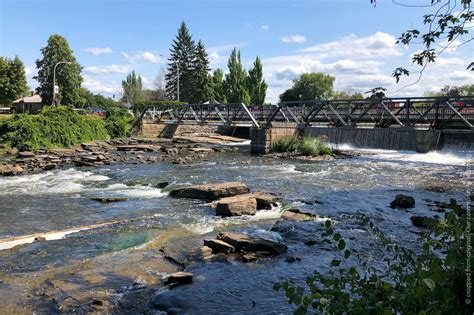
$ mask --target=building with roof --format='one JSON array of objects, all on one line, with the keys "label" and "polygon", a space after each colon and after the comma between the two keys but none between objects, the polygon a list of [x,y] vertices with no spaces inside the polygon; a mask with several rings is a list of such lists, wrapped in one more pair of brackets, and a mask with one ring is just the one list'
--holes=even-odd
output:
[{"label": "building with roof", "polygon": [[19,114],[22,113],[27,113],[34,114],[39,112],[44,106],[42,103],[42,99],[40,95],[36,94],[36,92],[32,91],[30,95],[30,96],[20,98],[20,99],[15,100],[12,104],[12,109],[13,113]]}]

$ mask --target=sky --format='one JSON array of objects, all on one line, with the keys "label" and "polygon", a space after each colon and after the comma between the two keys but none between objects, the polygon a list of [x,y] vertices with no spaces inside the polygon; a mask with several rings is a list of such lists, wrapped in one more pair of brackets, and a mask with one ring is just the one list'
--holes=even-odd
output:
[{"label": "sky", "polygon": [[[153,88],[156,77],[166,66],[170,46],[182,21],[186,23],[195,41],[202,40],[208,52],[212,70],[220,67],[226,72],[230,51],[235,47],[241,50],[244,67],[250,68],[257,55],[262,59],[265,80],[269,85],[266,102],[276,103],[280,94],[292,85],[292,80],[307,72],[323,72],[335,76],[335,90],[351,92],[365,92],[374,87],[384,86],[390,96],[422,96],[425,92],[436,91],[445,85],[474,84],[474,72],[465,69],[474,58],[474,41],[455,49],[449,49],[442,54],[436,63],[425,70],[420,81],[414,84],[418,77],[414,74],[397,84],[390,74],[397,67],[402,66],[417,70],[411,63],[411,57],[421,46],[406,47],[394,44],[403,31],[421,26],[422,15],[431,13],[432,8],[407,7],[398,5],[388,0],[379,0],[376,8],[367,0],[135,0],[0,0],[0,55],[12,58],[17,55],[24,61],[29,87],[34,88],[37,84],[33,77],[36,73],[35,62],[41,55],[40,51],[51,34],[60,34],[67,39],[77,60],[83,67],[84,86],[93,92],[117,98],[121,96],[121,82],[132,69],[142,76],[146,88]],[[427,4],[430,0],[399,0],[409,4]],[[473,37],[471,32],[464,39]]]}]

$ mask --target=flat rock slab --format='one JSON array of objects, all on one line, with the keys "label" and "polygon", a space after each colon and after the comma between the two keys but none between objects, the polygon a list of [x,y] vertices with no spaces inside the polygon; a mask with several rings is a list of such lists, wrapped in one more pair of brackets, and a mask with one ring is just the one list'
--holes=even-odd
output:
[{"label": "flat rock slab", "polygon": [[150,145],[121,145],[117,147],[117,151],[145,151],[152,152],[156,150],[157,148],[156,146]]},{"label": "flat rock slab", "polygon": [[283,244],[276,242],[259,238],[254,238],[249,236],[245,234],[229,232],[226,232],[219,234],[218,239],[224,242],[233,246],[236,250],[236,251],[249,253],[247,252],[266,252],[271,255],[279,255],[287,251],[287,246]]},{"label": "flat rock slab", "polygon": [[189,187],[179,188],[170,191],[170,197],[181,198],[186,198],[208,200],[210,201],[233,196],[245,194],[250,192],[249,188],[243,183],[239,182],[227,182],[223,183],[216,183],[200,185],[194,185]]},{"label": "flat rock slab", "polygon": [[288,210],[287,210],[282,214],[281,218],[287,220],[300,222],[301,221],[307,221],[312,220],[317,216],[311,213],[303,212],[300,209],[296,208],[292,208]]},{"label": "flat rock slab", "polygon": [[253,193],[249,193],[220,199],[216,207],[216,215],[223,216],[231,216],[252,215],[256,214],[257,208],[257,201]]},{"label": "flat rock slab", "polygon": [[129,198],[121,197],[94,197],[90,200],[98,201],[102,203],[120,202],[127,201],[128,199]]}]

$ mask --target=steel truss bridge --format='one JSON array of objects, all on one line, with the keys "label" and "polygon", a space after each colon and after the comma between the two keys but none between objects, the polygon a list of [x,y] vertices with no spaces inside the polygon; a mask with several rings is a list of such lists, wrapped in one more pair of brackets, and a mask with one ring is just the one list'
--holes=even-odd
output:
[{"label": "steel truss bridge", "polygon": [[307,126],[361,128],[395,128],[408,127],[422,129],[474,129],[474,96],[453,98],[444,97],[385,98],[378,100],[327,100],[284,102],[277,105],[271,105],[249,106],[242,103],[222,104],[150,105],[144,107],[136,122],[142,121],[171,124],[207,124],[237,126],[250,126],[261,128],[291,124]]}]

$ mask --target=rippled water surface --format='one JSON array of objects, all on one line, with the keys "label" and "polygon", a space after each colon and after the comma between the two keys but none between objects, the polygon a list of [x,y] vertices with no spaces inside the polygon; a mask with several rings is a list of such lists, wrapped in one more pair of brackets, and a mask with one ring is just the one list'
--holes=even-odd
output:
[{"label": "rippled water surface", "polygon": [[[434,215],[432,201],[464,200],[470,183],[467,170],[472,161],[468,152],[434,152],[426,154],[378,150],[360,151],[361,155],[355,158],[318,162],[275,159],[250,156],[243,147],[241,152],[214,156],[208,161],[187,165],[158,164],[146,165],[117,165],[95,169],[71,168],[31,175],[0,178],[0,241],[17,237],[59,231],[56,240],[0,251],[0,279],[30,272],[40,272],[52,266],[66,266],[70,263],[110,253],[120,253],[130,248],[136,249],[159,237],[166,231],[179,230],[192,235],[204,234],[237,226],[264,237],[279,238],[283,236],[268,231],[264,225],[279,218],[282,207],[292,204],[316,213],[322,218],[333,217],[340,227],[360,238],[359,231],[343,217],[360,211],[372,216],[388,234],[408,244],[419,236],[408,218],[413,214]],[[272,296],[271,283],[292,274],[281,259],[271,262],[276,270],[273,274],[261,272],[258,267],[246,267],[248,284],[254,282],[256,291],[261,285],[270,288],[252,296],[241,292],[247,284],[219,284],[218,280],[226,275],[235,282],[242,280],[242,266],[210,264],[196,267],[196,272],[207,275],[206,279],[184,289],[181,293],[191,297],[200,305],[199,312],[224,312],[223,303],[236,308],[245,301],[259,299],[255,311],[276,312],[284,307],[284,298]],[[262,190],[281,194],[284,199],[283,206],[267,211],[261,211],[254,217],[222,218],[214,217],[214,209],[199,201],[169,198],[167,189],[154,188],[159,182],[170,182],[172,186],[223,181],[243,181],[254,191]],[[398,193],[405,193],[416,197],[416,208],[408,212],[389,208],[389,204]],[[314,260],[317,255],[306,253],[307,249],[290,246],[290,252],[309,257],[307,263],[295,268],[294,274],[309,271],[325,259]],[[98,196],[116,196],[127,197],[128,201],[104,204],[90,199]],[[226,300],[219,304],[211,298],[220,287],[226,295]],[[97,229],[89,229],[98,224],[107,224]],[[360,243],[359,250],[371,245]]]}]

